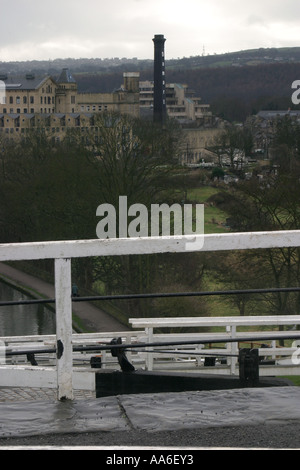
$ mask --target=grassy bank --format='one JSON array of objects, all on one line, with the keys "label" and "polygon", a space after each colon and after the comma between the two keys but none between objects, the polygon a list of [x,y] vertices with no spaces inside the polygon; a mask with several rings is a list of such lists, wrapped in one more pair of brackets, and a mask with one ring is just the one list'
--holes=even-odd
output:
[{"label": "grassy bank", "polygon": [[208,186],[203,186],[196,188],[192,188],[187,191],[187,200],[191,202],[205,205],[204,212],[204,234],[217,233],[223,233],[228,231],[226,224],[227,215],[226,213],[210,203],[209,202],[209,198],[214,195],[221,191],[218,187]]}]

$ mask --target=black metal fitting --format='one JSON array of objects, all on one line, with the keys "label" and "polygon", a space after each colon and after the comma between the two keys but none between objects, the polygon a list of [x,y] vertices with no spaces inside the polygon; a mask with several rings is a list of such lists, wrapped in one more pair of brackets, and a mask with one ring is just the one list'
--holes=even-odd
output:
[{"label": "black metal fitting", "polygon": [[251,387],[253,386],[257,386],[259,381],[259,349],[254,349],[244,348],[239,350],[239,374],[240,380],[243,386]]},{"label": "black metal fitting", "polygon": [[30,363],[31,365],[35,366],[39,365],[38,364],[35,358],[35,354],[33,353],[28,353],[27,355],[27,359]]},{"label": "black metal fitting", "polygon": [[102,366],[102,360],[101,356],[94,356],[90,358],[90,362],[91,368],[101,368]]},{"label": "black metal fitting", "polygon": [[[126,356],[125,351],[125,349],[119,348],[111,348],[111,353],[113,357],[117,357],[120,366],[122,371],[125,372],[131,372],[135,370],[134,366],[130,363]],[[111,343],[109,344],[114,345],[122,344],[122,338],[118,337],[120,338],[116,338],[112,339]]]}]

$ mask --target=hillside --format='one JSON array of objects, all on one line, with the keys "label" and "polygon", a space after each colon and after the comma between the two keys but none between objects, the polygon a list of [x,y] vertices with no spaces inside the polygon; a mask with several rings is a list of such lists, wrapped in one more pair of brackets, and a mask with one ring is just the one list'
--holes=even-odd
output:
[{"label": "hillside", "polygon": [[[292,91],[291,86],[294,80],[300,79],[300,61],[290,63],[279,63],[252,65],[245,65],[238,67],[227,66],[219,67],[206,67],[194,69],[185,67],[179,68],[166,67],[166,75],[168,83],[186,83],[196,94],[202,98],[203,103],[209,103],[214,113],[229,120],[244,121],[248,115],[252,114],[264,109],[282,109],[295,108],[291,102]],[[122,75],[121,71],[110,73],[75,74],[76,79],[80,90],[86,92],[108,92],[115,88],[119,87],[122,82]],[[152,68],[141,71],[141,80],[152,79]]]},{"label": "hillside", "polygon": [[[291,85],[294,80],[300,79],[300,46],[299,48],[261,49],[234,52],[225,54],[198,56],[186,58],[172,59],[166,61],[166,76],[169,83],[175,82],[188,84],[203,101],[210,104],[214,113],[226,119],[242,121],[249,115],[263,109],[281,109],[294,108],[291,101],[292,90]],[[0,62],[0,72],[15,74],[29,72],[44,74],[49,73],[56,77],[64,66],[70,68],[78,83],[79,91],[86,92],[110,92],[121,85],[123,72],[128,71],[139,71],[141,75],[141,80],[153,79],[153,60],[145,60],[121,58],[93,59],[70,59],[48,61]]]},{"label": "hillside", "polygon": [[215,114],[220,115],[230,120],[243,120],[250,114],[256,113],[260,110],[265,109],[273,109],[271,110],[294,108],[291,101],[292,91],[291,86],[294,81],[300,79],[300,62],[290,63],[262,64],[253,66],[249,65],[238,67],[227,66],[192,70],[167,70],[167,80],[170,82],[176,82],[187,83],[202,99],[204,103],[210,103]]}]

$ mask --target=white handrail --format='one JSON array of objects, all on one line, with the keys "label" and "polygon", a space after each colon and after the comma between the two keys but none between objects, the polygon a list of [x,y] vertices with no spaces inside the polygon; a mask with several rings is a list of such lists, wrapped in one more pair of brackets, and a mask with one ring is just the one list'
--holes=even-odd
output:
[{"label": "white handrail", "polygon": [[133,328],[154,328],[177,327],[192,327],[231,326],[247,326],[256,325],[260,326],[265,325],[291,325],[300,324],[300,315],[274,315],[260,316],[254,315],[256,316],[233,316],[211,317],[170,317],[148,318],[131,318],[129,321]]},{"label": "white handrail", "polygon": [[[229,338],[250,337],[256,336],[258,341],[260,336],[263,339],[265,335],[270,335],[274,332],[237,332],[238,327],[253,326],[269,326],[290,325],[288,326],[300,325],[300,315],[284,315],[278,316],[271,315],[267,316],[242,316],[204,317],[170,317],[148,318],[134,318],[128,319],[133,328],[144,328],[146,340],[149,344],[154,341],[154,329],[175,328],[220,327],[226,329]],[[225,337],[224,333],[198,333],[199,338],[211,337],[216,339],[218,336]],[[233,355],[237,356],[238,348],[237,343],[227,343],[226,347]],[[146,366],[148,370],[153,370],[153,353],[148,353],[146,360]],[[237,357],[231,358],[231,372],[234,376],[236,372]],[[289,336],[291,332],[281,332],[279,331],[274,333],[274,337],[278,333],[278,336]],[[162,338],[163,332],[156,336]],[[173,337],[177,336],[173,332]]]},{"label": "white handrail", "polygon": [[22,243],[0,244],[0,261],[7,261],[26,260],[68,258],[103,256],[112,256],[161,253],[170,252],[177,253],[191,251],[221,251],[255,249],[262,249],[300,246],[300,230],[293,231],[255,232],[210,234],[204,235],[148,237],[134,238],[77,240]]}]

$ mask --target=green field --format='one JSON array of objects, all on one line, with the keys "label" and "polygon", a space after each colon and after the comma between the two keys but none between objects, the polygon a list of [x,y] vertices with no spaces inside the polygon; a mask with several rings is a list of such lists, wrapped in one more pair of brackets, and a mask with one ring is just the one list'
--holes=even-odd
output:
[{"label": "green field", "polygon": [[228,230],[225,225],[227,216],[227,214],[216,207],[212,205],[207,202],[210,197],[218,193],[220,189],[210,186],[204,186],[202,187],[189,189],[187,193],[187,200],[201,204],[205,204],[204,217],[205,215],[204,224],[205,222],[204,230],[206,234],[227,232]]}]

